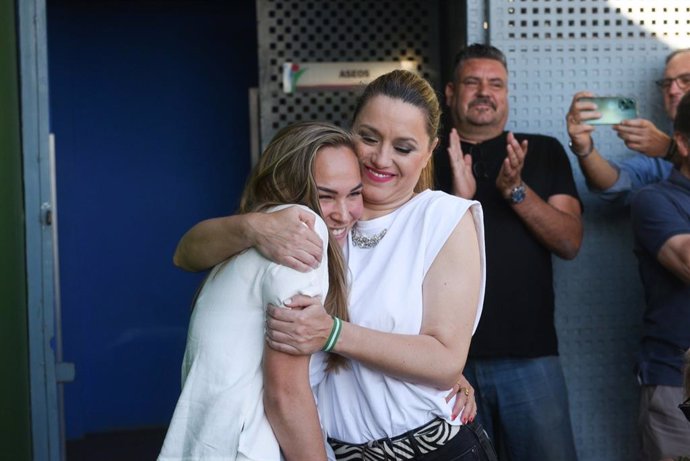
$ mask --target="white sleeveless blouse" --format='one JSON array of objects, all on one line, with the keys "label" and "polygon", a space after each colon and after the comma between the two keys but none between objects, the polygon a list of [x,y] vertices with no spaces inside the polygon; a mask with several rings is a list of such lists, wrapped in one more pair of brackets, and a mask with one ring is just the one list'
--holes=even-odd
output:
[{"label": "white sleeveless blouse", "polygon": [[[465,200],[439,191],[423,191],[391,214],[368,221],[360,221],[357,226],[364,235],[372,236],[387,228],[387,233],[374,248],[364,249],[354,246],[350,238],[348,245],[348,262],[352,277],[349,314],[352,323],[380,331],[403,334],[418,334],[421,327],[423,308],[422,286],[424,278],[439,252],[468,209],[473,215],[480,243],[482,282],[474,330],[479,322],[484,297],[485,265],[483,215],[479,202]],[[350,368],[329,374],[317,387],[318,406],[322,422],[329,436],[346,442],[357,443],[395,436],[422,425],[439,416],[454,424],[460,424],[460,418],[450,421],[453,400],[449,403],[444,402],[448,390],[439,390],[428,386],[408,383],[381,373],[352,360]],[[447,365],[438,362],[438,368]]]}]

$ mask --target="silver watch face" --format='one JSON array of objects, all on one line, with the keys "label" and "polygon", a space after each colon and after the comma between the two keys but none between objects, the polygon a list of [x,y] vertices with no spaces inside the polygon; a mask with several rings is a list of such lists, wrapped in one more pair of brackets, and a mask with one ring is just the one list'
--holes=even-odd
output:
[{"label": "silver watch face", "polygon": [[525,189],[524,185],[519,185],[512,189],[510,197],[511,203],[516,204],[518,204],[522,202],[525,198]]}]

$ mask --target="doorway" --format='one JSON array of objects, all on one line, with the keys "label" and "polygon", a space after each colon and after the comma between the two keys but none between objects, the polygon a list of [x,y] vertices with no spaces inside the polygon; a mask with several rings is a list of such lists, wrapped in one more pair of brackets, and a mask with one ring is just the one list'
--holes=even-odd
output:
[{"label": "doorway", "polygon": [[[171,264],[176,241],[190,226],[203,219],[233,212],[250,166],[248,89],[257,85],[256,18],[254,2],[230,3],[218,0],[138,1],[91,1],[47,0],[47,8],[51,131],[55,136],[56,179],[59,208],[59,263],[64,361],[75,363],[75,381],[64,385],[64,417],[68,460],[97,459],[151,459],[156,456],[180,390],[180,365],[185,344],[190,302],[202,275],[185,273]],[[130,444],[137,453],[124,455],[117,450]]]}]

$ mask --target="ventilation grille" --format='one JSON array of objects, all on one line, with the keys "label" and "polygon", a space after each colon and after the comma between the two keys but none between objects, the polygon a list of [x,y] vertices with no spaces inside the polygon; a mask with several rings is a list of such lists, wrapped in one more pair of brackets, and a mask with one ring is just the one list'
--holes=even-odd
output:
[{"label": "ventilation grille", "polygon": [[318,120],[329,121],[343,127],[349,127],[357,96],[357,91],[303,91],[285,95],[282,89],[282,67],[284,62],[350,62],[363,61],[386,62],[413,61],[417,63],[417,71],[435,85],[439,67],[438,46],[435,40],[438,28],[438,16],[436,2],[418,1],[302,1],[257,0],[259,57],[261,141],[264,147],[278,129],[293,122],[303,120]]},{"label": "ventilation grille", "polygon": [[637,3],[641,6],[612,6],[612,2],[595,1],[589,2],[557,1],[539,2],[522,0],[510,2],[505,9],[507,16],[505,23],[507,37],[513,39],[576,39],[649,38],[690,37],[690,7],[686,6],[667,7],[649,6],[653,2]]},{"label": "ventilation grille", "polygon": [[[554,136],[568,143],[564,118],[574,93],[585,89],[600,95],[623,95],[636,98],[640,117],[651,120],[662,129],[671,128],[663,109],[661,95],[653,82],[662,76],[665,58],[672,50],[690,46],[690,3],[682,0],[666,1],[660,6],[641,0],[510,0],[490,1],[487,8],[483,0],[468,0],[468,41],[489,42],[506,52],[509,66],[511,105],[510,129],[538,132]],[[605,128],[598,128],[594,136],[598,146],[615,160],[632,154],[621,143],[613,131]]]}]

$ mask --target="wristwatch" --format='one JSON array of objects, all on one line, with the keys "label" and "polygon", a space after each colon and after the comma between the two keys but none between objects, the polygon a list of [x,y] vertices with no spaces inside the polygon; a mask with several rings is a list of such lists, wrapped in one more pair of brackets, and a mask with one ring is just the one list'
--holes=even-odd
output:
[{"label": "wristwatch", "polygon": [[589,156],[593,152],[594,148],[594,142],[592,138],[591,142],[590,147],[588,151],[583,153],[580,153],[575,150],[571,139],[568,143],[568,145],[571,151],[574,155],[580,159],[583,159]]},{"label": "wristwatch", "polygon": [[521,182],[519,185],[510,190],[510,194],[507,198],[511,204],[518,204],[525,200],[526,193],[525,184]]}]

